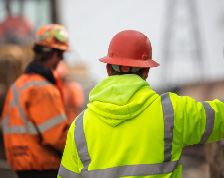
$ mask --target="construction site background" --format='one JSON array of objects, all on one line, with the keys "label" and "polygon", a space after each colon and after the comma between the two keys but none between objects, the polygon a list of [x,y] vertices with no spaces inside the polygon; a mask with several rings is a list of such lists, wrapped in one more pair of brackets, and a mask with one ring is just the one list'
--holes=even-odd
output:
[{"label": "construction site background", "polygon": [[[171,4],[170,0],[166,6],[166,17],[164,21],[162,40],[161,51],[162,56],[161,61],[161,67],[159,75],[162,84],[155,85],[155,90],[160,94],[164,92],[171,91],[183,96],[186,95],[190,96],[198,101],[212,100],[216,98],[224,99],[224,78],[220,77],[206,80],[203,76],[206,69],[202,68],[205,54],[201,42],[203,37],[200,30],[197,7],[194,0],[173,0]],[[63,23],[61,16],[60,6],[62,3],[55,0],[0,0],[0,9],[4,14],[0,13],[0,114],[2,110],[6,93],[8,88],[24,70],[28,63],[33,58],[32,41],[36,30],[42,25],[48,23]],[[183,162],[183,178],[224,178],[224,150],[223,141],[209,144],[202,146],[188,146],[183,151],[182,164]],[[67,79],[78,83],[83,87],[85,102],[84,100],[83,110],[88,102],[89,91],[93,88],[98,81],[97,75],[93,76],[91,69],[91,64],[73,55],[72,60],[66,60],[68,68]],[[16,178],[15,173],[10,169],[5,157],[2,133],[2,126],[0,121],[0,174],[2,178]],[[27,37],[14,32],[19,28],[24,29],[25,25],[21,26],[21,19],[24,23],[24,19],[30,25],[31,33],[28,29]],[[177,69],[182,73],[189,64],[193,66],[192,63],[196,63],[194,69],[183,72],[186,76],[179,76],[171,73]],[[34,11],[42,13],[35,13],[37,16],[29,16],[30,10],[26,9],[32,7]],[[187,76],[191,76],[192,80],[187,80]],[[74,48],[72,54],[78,52]],[[193,48],[185,47],[192,44]],[[185,65],[180,66],[181,60]],[[13,6],[14,12],[9,6]],[[180,11],[183,10],[184,16]],[[15,11],[15,6],[18,9]],[[19,27],[17,29],[16,23]]]}]

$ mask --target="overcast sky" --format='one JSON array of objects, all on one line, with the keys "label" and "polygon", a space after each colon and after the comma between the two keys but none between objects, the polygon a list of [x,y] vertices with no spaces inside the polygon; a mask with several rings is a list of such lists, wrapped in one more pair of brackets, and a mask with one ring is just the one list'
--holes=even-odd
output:
[{"label": "overcast sky", "polygon": [[[73,51],[68,57],[70,61],[75,60],[81,60],[89,65],[90,75],[97,83],[105,77],[107,77],[104,63],[99,62],[98,59],[106,55],[110,41],[114,35],[123,30],[131,29],[140,31],[141,32],[148,36],[152,44],[153,52],[153,59],[163,65],[161,51],[162,53],[163,36],[166,18],[165,10],[167,6],[166,2],[172,2],[167,0],[93,0],[64,0],[61,4],[62,9],[61,14],[61,21],[68,29],[71,39],[70,41]],[[223,54],[224,38],[224,0],[197,0],[196,2],[198,6],[197,8],[199,16],[199,28],[201,33],[202,45],[204,53],[204,63],[206,70],[206,78],[224,78],[224,72],[223,68],[224,64]],[[161,67],[151,69],[148,82],[154,85],[163,83],[160,76],[163,68]],[[188,75],[186,70],[185,77]]]}]

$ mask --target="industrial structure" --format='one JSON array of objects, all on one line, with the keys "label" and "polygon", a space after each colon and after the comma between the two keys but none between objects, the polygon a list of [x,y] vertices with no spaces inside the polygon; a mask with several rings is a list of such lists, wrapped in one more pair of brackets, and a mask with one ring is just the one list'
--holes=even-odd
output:
[{"label": "industrial structure", "polygon": [[[202,35],[199,21],[197,1],[191,0],[173,0],[168,2],[167,1],[165,24],[163,37],[162,54],[163,68],[161,76],[163,81],[165,82],[167,86],[166,90],[174,92],[182,96],[189,96],[199,101],[204,101],[213,100],[217,98],[222,99],[224,98],[223,89],[224,91],[224,80],[211,81],[206,80],[206,64],[202,42]],[[193,156],[192,161],[205,158],[208,162],[210,177],[213,178],[224,178],[223,169],[224,171],[224,152],[223,141],[203,145],[205,146],[197,146],[187,147],[183,151],[183,155],[188,155]],[[163,88],[162,92],[164,92]]]},{"label": "industrial structure", "polygon": [[[167,84],[174,85],[190,83],[199,81],[203,80],[204,74],[204,62],[203,49],[200,30],[198,13],[197,8],[197,1],[191,0],[174,0],[167,2],[163,32],[162,49],[162,57],[163,67],[161,76],[163,81]],[[180,75],[176,75],[177,72]]]}]

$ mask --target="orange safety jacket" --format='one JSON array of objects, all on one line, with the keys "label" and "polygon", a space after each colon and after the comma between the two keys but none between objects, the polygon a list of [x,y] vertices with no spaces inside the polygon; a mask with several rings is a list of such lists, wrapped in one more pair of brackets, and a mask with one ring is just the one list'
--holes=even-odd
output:
[{"label": "orange safety jacket", "polygon": [[60,93],[56,86],[48,81],[43,76],[36,73],[23,73],[9,89],[6,98],[2,116],[3,133],[6,156],[11,168],[16,171],[35,170],[58,169],[60,164],[61,156],[62,151],[66,142],[67,130],[69,126],[66,118]]},{"label": "orange safety jacket", "polygon": [[81,85],[75,82],[71,81],[65,81],[62,85],[63,97],[64,101],[65,111],[67,118],[70,124],[71,124],[82,110],[84,105],[84,93],[83,89]]}]

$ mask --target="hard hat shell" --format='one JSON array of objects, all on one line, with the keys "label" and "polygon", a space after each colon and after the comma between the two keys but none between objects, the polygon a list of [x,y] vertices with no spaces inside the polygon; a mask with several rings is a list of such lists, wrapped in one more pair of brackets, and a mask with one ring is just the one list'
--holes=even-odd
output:
[{"label": "hard hat shell", "polygon": [[108,50],[108,55],[104,57],[99,59],[100,61],[105,63],[118,65],[145,68],[156,67],[160,65],[152,59],[152,49],[151,44],[147,36],[146,36],[140,32],[133,30],[126,30],[120,32],[112,38]]},{"label": "hard hat shell", "polygon": [[68,41],[68,35],[66,30],[62,25],[56,24],[47,24],[49,25],[45,25],[40,28],[36,35],[36,39],[34,43],[37,45],[43,46],[51,48],[55,48],[57,49],[70,51]]}]

